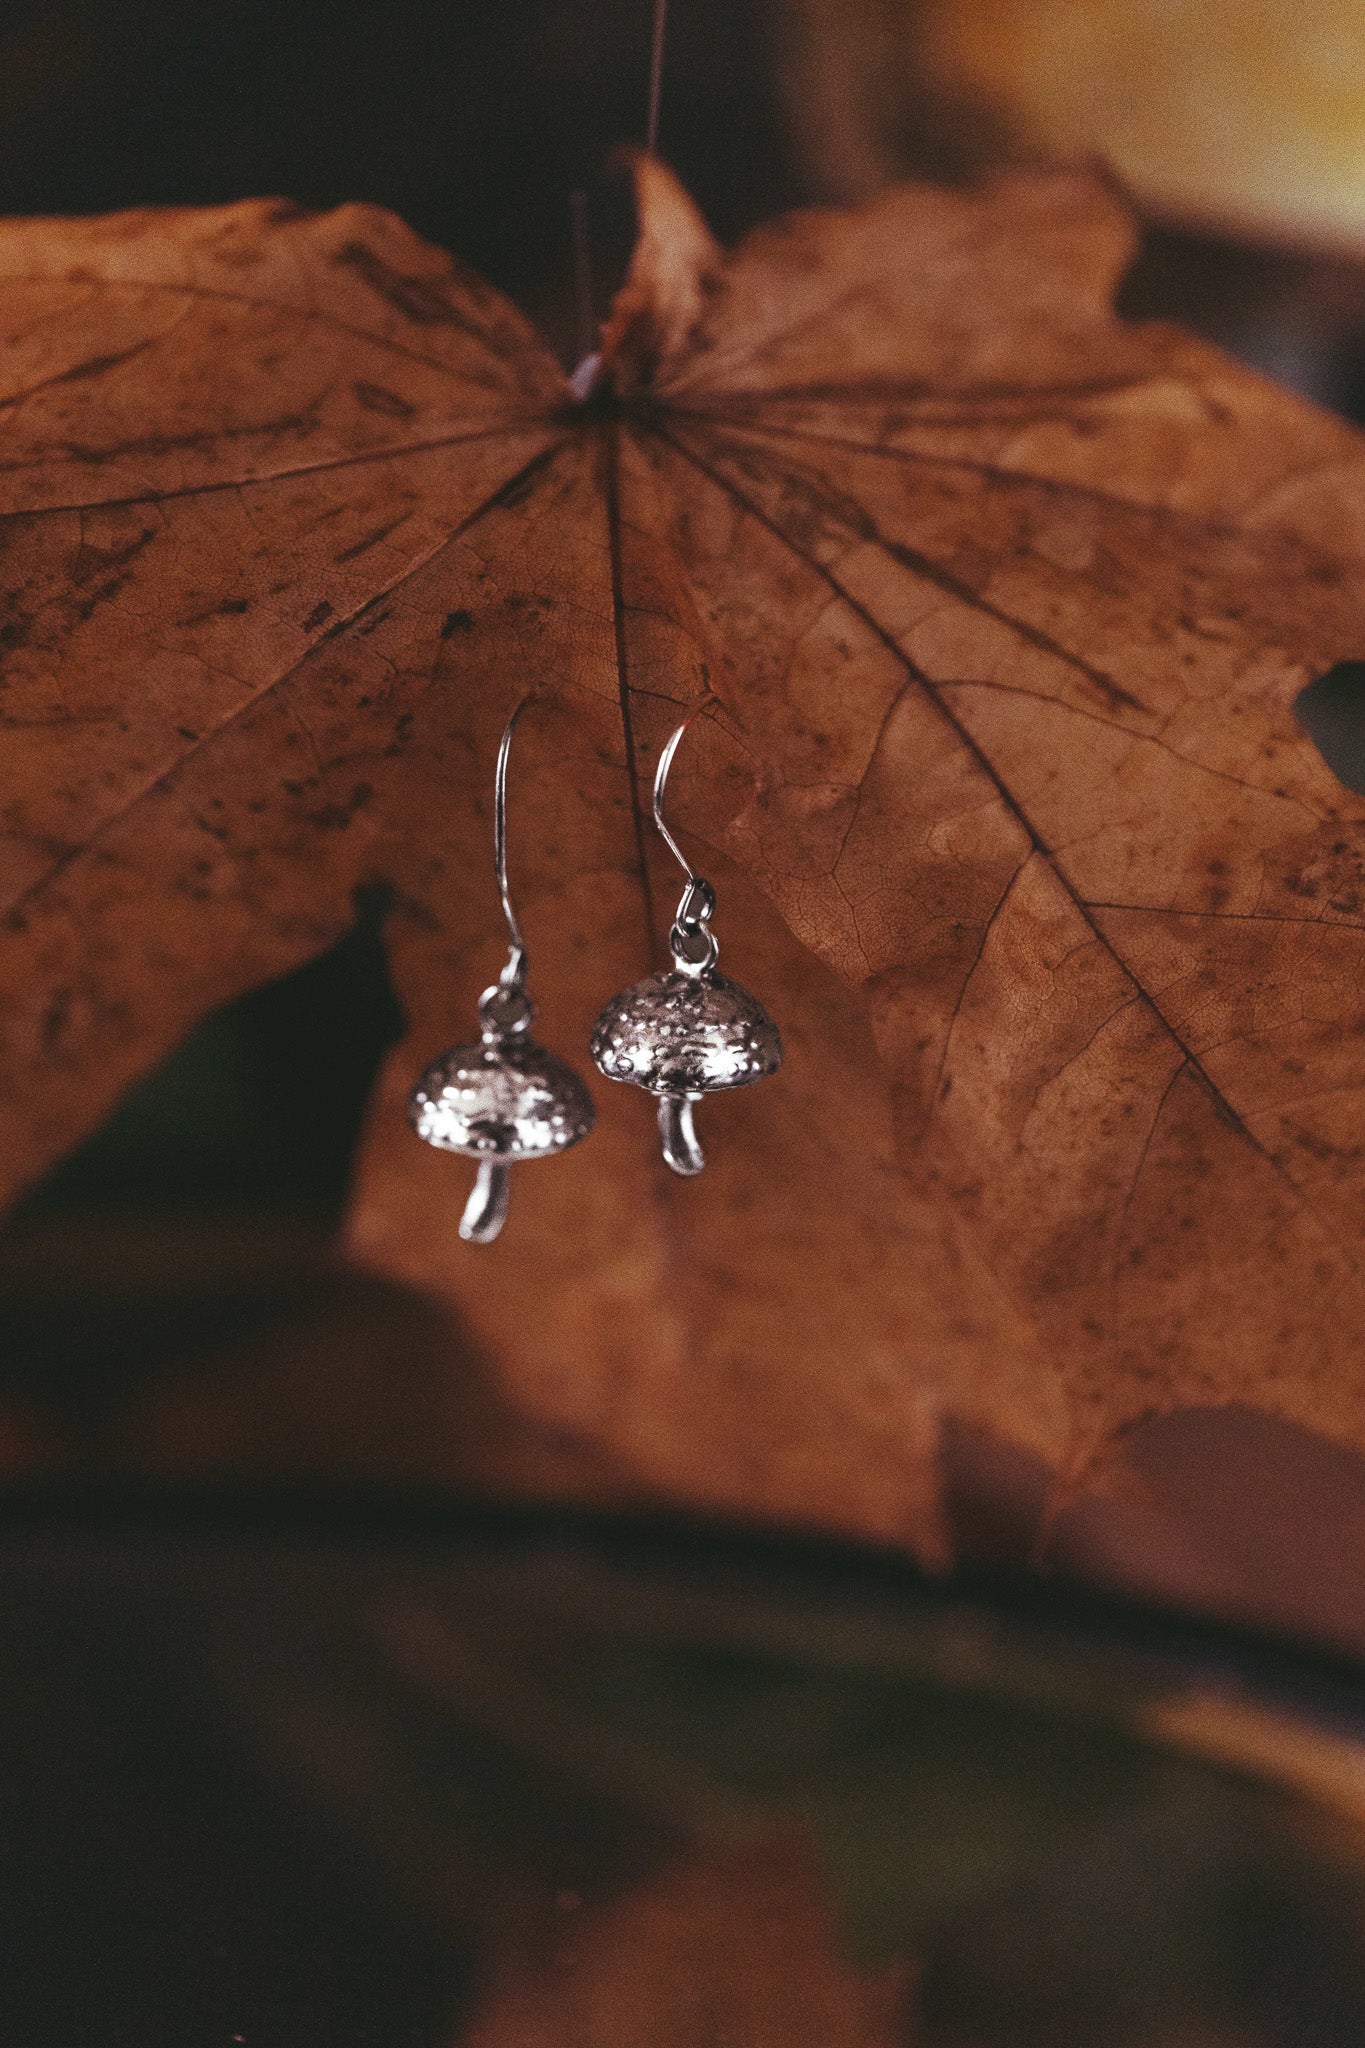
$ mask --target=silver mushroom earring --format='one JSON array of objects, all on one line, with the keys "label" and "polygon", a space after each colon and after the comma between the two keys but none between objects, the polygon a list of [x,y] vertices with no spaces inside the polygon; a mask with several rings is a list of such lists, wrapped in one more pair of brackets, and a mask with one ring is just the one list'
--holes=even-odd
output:
[{"label": "silver mushroom earring", "polygon": [[418,1135],[432,1146],[477,1159],[479,1172],[459,1225],[460,1238],[483,1245],[497,1238],[507,1213],[509,1168],[518,1161],[548,1157],[577,1143],[592,1132],[596,1114],[586,1087],[572,1069],[542,1048],[529,1036],[534,1010],[527,991],[528,953],[509,895],[506,858],[506,789],[508,760],[513,732],[534,691],[516,707],[502,736],[495,771],[494,848],[497,882],[509,938],[509,956],[498,980],[479,997],[480,1041],[453,1047],[431,1064],[410,1093],[407,1113]]},{"label": "silver mushroom earring", "polygon": [[662,801],[674,754],[690,720],[685,720],[672,734],[660,757],[653,787],[653,816],[656,827],[687,877],[669,937],[674,969],[652,975],[615,996],[597,1018],[590,1042],[592,1057],[605,1077],[640,1086],[658,1097],[658,1120],[664,1160],[677,1175],[692,1176],[706,1163],[693,1124],[693,1107],[705,1093],[747,1085],[777,1071],[784,1057],[779,1032],[759,1002],[743,988],[715,971],[719,948],[710,924],[717,903],[711,883],[695,873],[664,821]]}]

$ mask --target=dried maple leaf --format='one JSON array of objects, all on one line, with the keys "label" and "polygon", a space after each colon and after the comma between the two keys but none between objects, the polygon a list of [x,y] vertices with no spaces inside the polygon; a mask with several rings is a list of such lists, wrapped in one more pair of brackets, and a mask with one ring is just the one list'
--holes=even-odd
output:
[{"label": "dried maple leaf", "polygon": [[[1246,1401],[1365,1447],[1359,1209],[1365,1146],[1365,804],[1334,780],[1292,714],[1305,680],[1365,644],[1365,450],[1356,435],[1176,332],[1124,327],[1108,310],[1130,227],[1102,190],[1069,176],[1018,176],[966,196],[906,188],[850,212],[795,215],[723,254],[667,171],[638,164],[643,235],[586,404],[512,308],[382,213],[263,206],[0,227],[0,546],[3,562],[0,1158],[11,1187],[36,1176],[208,1007],[318,950],[345,928],[357,883],[389,884],[391,965],[412,1029],[382,1077],[357,1172],[353,1247],[455,1303],[525,1415],[589,1453],[611,1487],[936,1545],[935,1430],[945,1412],[980,1420],[1075,1476],[1135,1418],[1172,1406]],[[678,710],[711,699],[674,772],[678,826],[719,889],[723,960],[769,1003],[789,1049],[780,1077],[708,1112],[709,1172],[682,1185],[660,1166],[648,1101],[603,1083],[593,1141],[518,1178],[512,1227],[488,1252],[456,1241],[468,1171],[413,1142],[401,1099],[424,1060],[467,1027],[504,944],[489,859],[492,756],[508,710],[533,683],[547,695],[522,724],[512,770],[511,861],[547,1042],[579,1061],[598,1005],[648,967],[678,881],[641,818],[641,789]]]}]

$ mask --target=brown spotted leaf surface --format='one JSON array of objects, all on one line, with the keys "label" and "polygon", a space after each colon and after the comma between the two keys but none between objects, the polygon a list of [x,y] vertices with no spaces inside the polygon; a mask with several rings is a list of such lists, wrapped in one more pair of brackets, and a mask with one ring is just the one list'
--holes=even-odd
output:
[{"label": "brown spotted leaf surface", "polygon": [[[603,1496],[650,1496],[935,1548],[937,1436],[945,1416],[985,1425],[1074,1483],[1135,1420],[1166,1409],[1244,1402],[1365,1449],[1365,802],[1338,783],[1294,718],[1296,694],[1331,662],[1365,652],[1365,443],[1182,333],[1120,324],[1109,308],[1131,235],[1113,200],[1075,177],[1020,175],[966,195],[903,188],[851,212],[795,215],[722,253],[668,172],[637,165],[643,234],[587,405],[516,310],[385,214],[358,206],[320,217],[277,204],[0,225],[0,1150],[6,1187],[30,1185],[211,1007],[317,953],[348,927],[358,885],[388,887],[390,966],[411,1030],[382,1073],[358,1164],[350,1242],[357,1258],[446,1299],[527,1429],[573,1452]],[[564,1159],[517,1170],[508,1229],[490,1250],[455,1236],[472,1169],[416,1143],[401,1110],[415,1072],[471,1024],[505,946],[490,864],[491,769],[503,721],[533,685],[512,763],[511,861],[545,1042],[582,1067],[596,1009],[657,961],[680,879],[646,822],[653,761],[679,715],[700,705],[670,791],[677,828],[718,891],[722,965],[769,1004],[788,1046],[781,1075],[698,1113],[710,1166],[687,1184],[661,1166],[648,1097],[595,1079],[598,1133]]]}]

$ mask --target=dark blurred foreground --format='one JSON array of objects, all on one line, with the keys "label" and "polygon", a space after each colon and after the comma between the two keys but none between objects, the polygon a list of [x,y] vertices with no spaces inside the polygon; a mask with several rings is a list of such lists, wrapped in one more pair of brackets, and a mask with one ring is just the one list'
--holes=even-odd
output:
[{"label": "dark blurred foreground", "polygon": [[[1356,1797],[1365,1763],[1365,1692],[1342,1674],[1114,1613],[988,1591],[937,1593],[902,1570],[711,1538],[502,1516],[213,1513],[9,1515],[0,1539],[0,1904],[5,1954],[0,2040],[30,2048],[738,2048],[1356,2048],[1365,2014],[1365,1860],[1331,1809]],[[1157,1738],[1163,1724],[1196,1729],[1198,1748],[1258,1737],[1268,1766],[1258,1781]],[[1317,1807],[1274,1780],[1303,1774],[1307,1757],[1328,1799]]]}]

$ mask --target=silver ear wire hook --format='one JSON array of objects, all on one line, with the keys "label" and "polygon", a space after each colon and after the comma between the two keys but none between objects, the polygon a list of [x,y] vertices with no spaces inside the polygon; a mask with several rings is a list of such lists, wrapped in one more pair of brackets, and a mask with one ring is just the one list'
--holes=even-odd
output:
[{"label": "silver ear wire hook", "polygon": [[654,822],[666,844],[683,869],[689,882],[696,879],[694,871],[672,834],[663,816],[662,802],[674,755],[693,718],[699,714],[693,712],[673,732],[662,750],[657,764],[652,793],[652,808]]},{"label": "silver ear wire hook", "polygon": [[662,811],[663,798],[674,757],[684,734],[701,711],[694,711],[674,730],[660,754],[653,785],[652,810],[655,826],[685,874],[687,885],[680,900],[669,937],[670,948],[678,971],[700,975],[713,969],[719,956],[719,944],[709,927],[716,903],[715,892],[710,882],[696,873],[668,826]]},{"label": "silver ear wire hook", "polygon": [[494,788],[494,853],[497,884],[509,938],[509,959],[499,978],[502,987],[520,990],[525,986],[528,962],[525,942],[510,897],[507,868],[506,835],[506,801],[508,766],[513,735],[521,716],[539,692],[532,690],[524,696],[513,711],[503,732],[496,761]]}]

